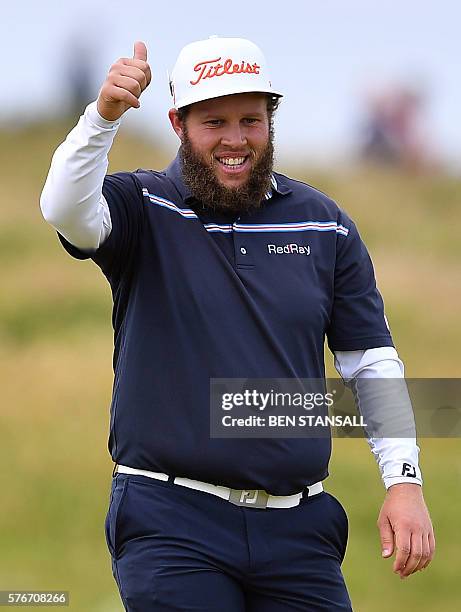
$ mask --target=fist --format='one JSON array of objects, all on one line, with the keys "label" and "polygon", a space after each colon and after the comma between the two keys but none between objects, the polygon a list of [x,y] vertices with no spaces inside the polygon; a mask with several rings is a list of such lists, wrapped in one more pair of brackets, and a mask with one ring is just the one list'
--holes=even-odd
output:
[{"label": "fist", "polygon": [[134,54],[132,59],[128,58],[122,58],[112,65],[105,81],[100,91],[97,102],[97,108],[100,115],[105,119],[110,121],[114,121],[118,119],[130,108],[139,108],[140,104],[139,99],[140,95],[149,84],[151,80],[151,71],[147,59],[147,50],[146,45],[142,42],[136,42],[134,45]]}]

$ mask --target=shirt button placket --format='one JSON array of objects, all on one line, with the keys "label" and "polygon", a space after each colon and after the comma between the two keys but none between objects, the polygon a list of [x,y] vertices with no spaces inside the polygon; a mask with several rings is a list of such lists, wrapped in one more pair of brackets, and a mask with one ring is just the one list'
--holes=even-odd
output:
[{"label": "shirt button placket", "polygon": [[236,265],[238,267],[240,266],[245,267],[252,267],[254,264],[252,256],[251,243],[249,247],[249,234],[242,232],[236,231],[236,224],[239,224],[240,218],[236,220],[233,226],[234,250]]}]

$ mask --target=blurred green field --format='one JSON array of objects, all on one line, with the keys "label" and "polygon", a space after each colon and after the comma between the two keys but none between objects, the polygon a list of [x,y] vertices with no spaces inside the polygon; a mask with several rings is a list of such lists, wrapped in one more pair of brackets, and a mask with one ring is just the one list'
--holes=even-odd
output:
[{"label": "blurred green field", "polygon": [[[106,447],[112,376],[111,292],[98,268],[90,262],[77,262],[64,253],[50,227],[42,220],[37,203],[53,151],[66,134],[66,127],[47,125],[0,134],[0,268],[2,283],[0,306],[0,379],[2,392],[0,414],[1,503],[0,508],[0,590],[53,589],[70,590],[72,611],[118,612],[122,609],[112,576],[103,531],[112,466]],[[460,311],[461,273],[459,262],[460,208],[461,180],[442,176],[405,176],[390,171],[363,169],[326,173],[279,168],[328,192],[353,216],[371,252],[394,338],[409,377],[460,377],[459,348],[461,341]],[[423,611],[455,612],[461,609],[460,561],[461,473],[460,440],[420,440],[425,497],[432,512],[438,545],[436,557],[429,569],[401,582],[391,571],[391,561],[381,560],[376,520],[384,493],[377,468],[364,440],[336,440],[327,487],[346,507],[350,520],[350,538],[344,568],[355,610],[366,612],[404,611],[409,607]],[[169,160],[145,142],[122,132],[112,152],[111,171],[141,167],[163,168]],[[328,372],[333,375],[331,354],[327,354]]]}]

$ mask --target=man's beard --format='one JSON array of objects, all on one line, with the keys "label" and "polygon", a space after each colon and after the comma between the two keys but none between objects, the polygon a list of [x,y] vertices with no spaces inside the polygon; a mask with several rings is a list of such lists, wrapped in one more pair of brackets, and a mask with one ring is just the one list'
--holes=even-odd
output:
[{"label": "man's beard", "polygon": [[[228,213],[240,213],[261,207],[264,202],[265,194],[271,189],[271,176],[274,158],[273,131],[271,128],[267,145],[257,161],[252,166],[248,180],[243,184],[235,188],[227,187],[220,183],[216,176],[213,166],[219,163],[214,157],[210,156],[210,161],[213,165],[208,165],[193,147],[186,130],[179,152],[182,165],[182,173],[184,181],[191,193],[198,201],[201,208]],[[250,155],[251,159],[255,160],[255,151],[251,150]]]}]

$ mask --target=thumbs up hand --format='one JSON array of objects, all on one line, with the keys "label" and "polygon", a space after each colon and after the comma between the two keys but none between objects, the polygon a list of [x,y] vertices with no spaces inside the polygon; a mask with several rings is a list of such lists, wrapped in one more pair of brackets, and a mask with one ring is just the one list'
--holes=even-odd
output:
[{"label": "thumbs up hand", "polygon": [[97,108],[100,115],[106,120],[113,121],[118,119],[131,107],[136,108],[140,107],[139,97],[149,84],[151,80],[151,71],[147,59],[147,49],[145,43],[137,41],[134,45],[134,53],[133,58],[122,58],[112,65],[100,91],[97,102]]}]

